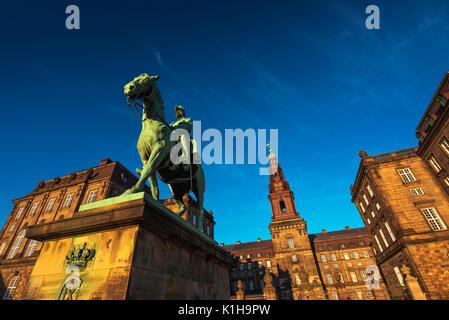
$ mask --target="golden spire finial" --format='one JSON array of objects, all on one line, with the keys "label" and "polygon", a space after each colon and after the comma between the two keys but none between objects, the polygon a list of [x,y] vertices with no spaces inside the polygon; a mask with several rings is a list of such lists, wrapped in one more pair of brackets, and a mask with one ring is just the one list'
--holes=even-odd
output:
[{"label": "golden spire finial", "polygon": [[269,152],[269,153],[268,157],[271,158],[275,157],[275,155],[272,150],[272,148],[269,142],[267,145]]}]

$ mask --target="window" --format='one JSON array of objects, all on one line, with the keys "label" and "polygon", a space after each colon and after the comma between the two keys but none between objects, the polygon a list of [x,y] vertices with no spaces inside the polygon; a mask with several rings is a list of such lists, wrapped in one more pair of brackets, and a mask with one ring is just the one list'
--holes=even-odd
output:
[{"label": "window", "polygon": [[379,229],[379,232],[386,247],[390,246],[389,245],[383,232],[382,229]]},{"label": "window", "polygon": [[272,261],[268,260],[266,262],[266,267],[270,268],[271,266],[271,262]]},{"label": "window", "polygon": [[358,252],[353,252],[353,255],[355,259],[359,259],[360,257]]},{"label": "window", "polygon": [[210,230],[210,225],[206,225],[206,231],[207,235],[210,235],[211,229]]},{"label": "window", "polygon": [[299,285],[301,284],[301,282],[300,278],[298,274],[295,275],[296,284]]},{"label": "window", "polygon": [[365,194],[363,194],[363,199],[364,199],[367,206],[369,205],[369,202]]},{"label": "window", "polygon": [[263,279],[260,279],[260,288],[263,289],[265,285],[265,284]]},{"label": "window", "polygon": [[257,253],[257,257],[261,258],[259,257],[261,257],[261,253]]},{"label": "window", "polygon": [[22,208],[19,208],[15,216],[15,220],[18,220],[20,217],[24,209],[24,207],[20,207]]},{"label": "window", "polygon": [[379,203],[376,203],[376,206],[377,210],[380,210],[380,206]]},{"label": "window", "polygon": [[404,286],[403,277],[401,272],[397,266],[395,266],[394,269],[396,275],[400,284],[402,285],[400,286]]},{"label": "window", "polygon": [[320,254],[321,262],[327,262],[327,260],[326,255],[322,254],[321,256]]},{"label": "window", "polygon": [[96,200],[97,190],[93,190],[92,192],[91,190],[88,196],[88,198],[86,202],[87,203],[91,203],[95,201]]},{"label": "window", "polygon": [[338,295],[336,292],[332,292],[331,295],[333,300],[339,300]]},{"label": "window", "polygon": [[254,290],[254,281],[253,280],[249,280],[249,288],[250,290]]},{"label": "window", "polygon": [[367,219],[368,224],[372,223],[371,222],[369,218],[367,218]]},{"label": "window", "polygon": [[294,248],[294,243],[293,239],[288,239],[288,247],[290,248]]},{"label": "window", "polygon": [[433,168],[437,173],[441,171],[442,169],[440,165],[434,157],[432,156],[433,157],[429,158],[429,162]]},{"label": "window", "polygon": [[346,252],[344,252],[343,255],[345,260],[350,260],[349,254]]},{"label": "window", "polygon": [[445,151],[448,156],[449,154],[449,144],[447,140],[448,139],[443,139],[441,143],[440,142],[440,147]]},{"label": "window", "polygon": [[281,200],[280,203],[280,208],[282,212],[285,212],[286,211],[286,207],[284,201]]},{"label": "window", "polygon": [[247,254],[247,259],[250,259],[251,257],[251,255],[249,254]]},{"label": "window", "polygon": [[364,242],[363,241],[359,241],[359,244],[360,246],[364,246]]},{"label": "window", "polygon": [[367,278],[366,275],[365,271],[361,270],[360,269],[360,274],[362,279],[364,280],[362,281],[366,281]]},{"label": "window", "polygon": [[371,215],[374,219],[375,215],[374,210],[373,212],[372,210]]},{"label": "window", "polygon": [[333,284],[333,279],[331,274],[326,274],[327,280],[329,284]]},{"label": "window", "polygon": [[74,196],[73,192],[72,194],[67,195],[67,196],[64,202],[63,207],[70,207]]},{"label": "window", "polygon": [[318,247],[319,250],[323,250],[323,247],[321,246]]},{"label": "window", "polygon": [[3,300],[10,300],[13,296],[19,282],[20,278],[19,274],[15,276],[10,279],[8,286],[3,295]]},{"label": "window", "polygon": [[351,271],[350,274],[352,282],[358,282],[358,280],[355,272]]},{"label": "window", "polygon": [[48,212],[52,210],[56,200],[56,198],[51,198],[53,199],[50,199],[47,205],[46,210]]},{"label": "window", "polygon": [[11,225],[8,231],[11,232],[14,230],[15,226],[14,224],[12,225]]},{"label": "window", "polygon": [[358,300],[363,300],[363,296],[362,292],[358,290],[359,291],[356,291],[357,296]]},{"label": "window", "polygon": [[332,253],[330,254],[331,260],[332,261],[337,261],[337,259],[336,254]]},{"label": "window", "polygon": [[359,202],[360,208],[361,208],[363,213],[365,212],[365,209],[362,202]]},{"label": "window", "polygon": [[[197,219],[196,215],[192,215],[192,223],[195,227],[197,224]],[[243,259],[243,256],[241,256],[241,259]]]},{"label": "window", "polygon": [[375,196],[374,195],[374,194],[370,186],[371,185],[367,185],[367,189],[371,197]]},{"label": "window", "polygon": [[244,269],[244,266],[241,262],[239,265],[239,269],[242,270]]},{"label": "window", "polygon": [[250,261],[248,264],[247,262],[248,270],[250,270],[252,269],[252,264]]},{"label": "window", "polygon": [[383,252],[383,250],[378,239],[377,235],[374,236],[377,244],[381,252]]},{"label": "window", "polygon": [[449,185],[449,176],[445,178],[444,181],[448,187]]},{"label": "window", "polygon": [[333,246],[332,245],[328,245],[328,249],[331,250],[333,249]]},{"label": "window", "polygon": [[363,256],[367,258],[370,256],[368,251],[364,250],[365,251],[362,251]]},{"label": "window", "polygon": [[2,254],[6,244],[4,241],[0,246],[0,256]]},{"label": "window", "polygon": [[341,245],[341,248],[345,248],[345,244],[343,242]]},{"label": "window", "polygon": [[22,230],[18,235],[15,240],[11,250],[8,255],[7,259],[13,259],[17,253],[24,238],[26,231],[27,230]]},{"label": "window", "polygon": [[342,275],[342,273],[338,273],[339,275],[340,283],[344,283],[344,279]]},{"label": "window", "polygon": [[260,260],[258,263],[258,268],[261,269],[263,268],[262,262]]},{"label": "window", "polygon": [[422,212],[431,227],[434,231],[446,230],[447,229],[445,225],[441,219],[440,218],[435,208],[431,207],[432,208],[427,208],[421,209]]},{"label": "window", "polygon": [[324,265],[324,269],[328,269],[330,267],[328,265]]},{"label": "window", "polygon": [[404,183],[415,181],[416,179],[413,174],[409,168],[404,168],[406,169],[399,169],[398,172],[402,179]]},{"label": "window", "polygon": [[35,202],[32,206],[30,210],[29,215],[34,215],[36,213],[39,203],[40,202]]},{"label": "window", "polygon": [[349,267],[352,267],[352,263],[348,262],[350,263],[347,263],[348,268]]},{"label": "window", "polygon": [[389,222],[385,222],[384,224],[393,242],[396,240],[396,239],[388,223]]},{"label": "window", "polygon": [[423,190],[420,188],[415,188],[410,190],[413,196],[417,196],[422,195],[424,194]]},{"label": "window", "polygon": [[32,255],[33,254],[38,243],[39,242],[35,240],[31,240],[30,244],[29,244],[27,249],[25,253],[25,257],[28,257]]},{"label": "window", "polygon": [[297,256],[296,255],[292,255],[291,259],[292,257],[292,262],[297,262]]},{"label": "window", "polygon": [[334,268],[337,268],[338,270],[339,266],[338,264],[334,264]]}]

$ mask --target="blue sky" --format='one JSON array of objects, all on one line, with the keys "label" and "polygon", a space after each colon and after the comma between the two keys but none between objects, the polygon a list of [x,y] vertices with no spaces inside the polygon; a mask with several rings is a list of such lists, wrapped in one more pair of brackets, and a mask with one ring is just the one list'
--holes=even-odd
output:
[{"label": "blue sky", "polygon": [[[18,198],[32,191],[39,181],[95,166],[104,157],[119,161],[131,170],[141,165],[136,146],[141,126],[127,108],[122,86],[143,72],[161,75],[158,84],[165,101],[167,121],[174,121],[172,109],[175,104],[182,104],[194,120],[201,120],[203,129],[216,128],[223,132],[227,128],[279,129],[279,161],[294,193],[299,214],[307,220],[309,233],[361,226],[362,222],[350,198],[349,185],[354,182],[360,159],[358,153],[361,148],[371,155],[417,146],[414,130],[449,65],[446,42],[449,37],[447,1],[256,1],[130,1],[33,1],[3,4],[0,22],[0,57],[2,177],[0,197],[0,224],[4,223],[12,207],[11,199]],[[269,238],[270,207],[268,199],[268,177],[258,175],[259,165],[208,165],[204,167],[206,177],[205,208],[213,210],[216,222],[216,241],[228,243]],[[81,13],[81,30],[65,29],[65,7],[71,4],[79,5]],[[380,6],[381,30],[367,30],[365,8],[371,4]],[[169,196],[168,188],[163,186],[162,197]]]}]

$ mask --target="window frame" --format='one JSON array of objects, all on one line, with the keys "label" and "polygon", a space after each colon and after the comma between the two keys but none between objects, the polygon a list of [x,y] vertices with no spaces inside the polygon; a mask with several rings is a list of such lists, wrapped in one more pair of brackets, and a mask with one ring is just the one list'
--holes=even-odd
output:
[{"label": "window frame", "polygon": [[[426,220],[430,227],[433,231],[442,231],[447,230],[447,227],[445,223],[439,214],[435,207],[428,207],[426,208],[421,208],[420,210],[422,214]],[[438,229],[435,229],[433,224],[431,223],[436,221],[441,223],[442,227],[441,229],[441,226],[438,226]],[[427,214],[431,215],[432,213],[437,217],[431,217],[429,218],[426,214],[425,210],[430,211],[434,211],[432,212],[427,212]]]},{"label": "window frame", "polygon": [[404,183],[408,183],[416,181],[416,178],[410,168],[403,168],[401,169],[397,169],[397,171],[401,178]]}]

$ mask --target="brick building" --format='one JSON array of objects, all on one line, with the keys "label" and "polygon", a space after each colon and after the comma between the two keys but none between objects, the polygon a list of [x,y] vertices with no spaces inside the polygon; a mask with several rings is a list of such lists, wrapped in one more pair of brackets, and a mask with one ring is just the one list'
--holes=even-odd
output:
[{"label": "brick building", "polygon": [[[37,241],[26,238],[27,227],[39,224],[47,224],[58,220],[76,218],[80,205],[112,197],[118,196],[137,182],[138,178],[118,162],[113,162],[109,159],[102,159],[98,166],[45,181],[40,182],[34,190],[26,196],[13,200],[14,206],[0,233],[0,299],[20,299],[40,252],[42,244]],[[198,227],[198,215],[195,202],[192,198],[185,198],[185,202],[187,209],[182,217]],[[214,223],[211,211],[205,212],[203,223],[204,231],[213,238],[214,232]],[[177,206],[171,198],[160,201],[168,208],[175,211]],[[151,191],[147,188],[147,192]]]},{"label": "brick building", "polygon": [[357,207],[368,231],[371,244],[376,256],[376,260],[392,299],[449,299],[449,273],[446,268],[449,264],[449,231],[447,227],[449,220],[449,179],[448,175],[449,165],[449,113],[448,109],[449,87],[449,74],[447,72],[417,128],[419,147],[369,157],[365,151],[360,152],[361,161],[354,185],[351,188],[352,201]]},{"label": "brick building", "polygon": [[[224,248],[240,259],[230,272],[230,279],[231,295],[235,295],[238,288],[238,280],[242,281],[245,299],[264,299],[264,277],[268,273],[271,277],[276,299],[285,300],[304,300],[313,299],[317,300],[332,299],[388,299],[388,295],[381,277],[378,289],[368,290],[366,284],[368,266],[375,267],[374,253],[369,245],[368,233],[365,228],[351,229],[347,226],[344,230],[314,234],[308,234],[306,221],[298,214],[294,201],[294,195],[274,155],[270,153],[270,168],[271,172],[268,197],[272,210],[271,222],[268,227],[273,239],[244,243],[239,241],[235,244],[227,245],[221,244]],[[374,274],[370,270],[369,275]]]}]

